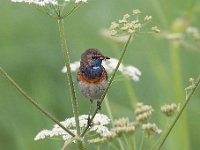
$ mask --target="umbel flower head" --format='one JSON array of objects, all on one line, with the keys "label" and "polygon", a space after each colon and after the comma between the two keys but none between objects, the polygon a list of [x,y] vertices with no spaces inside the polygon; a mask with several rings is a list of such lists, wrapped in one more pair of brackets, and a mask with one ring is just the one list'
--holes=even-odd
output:
[{"label": "umbel flower head", "polygon": [[135,130],[135,126],[134,122],[130,122],[129,119],[130,118],[119,118],[118,120],[114,120],[113,124],[113,128],[110,130],[115,134],[117,135],[115,136],[119,136],[124,133],[133,133]]},{"label": "umbel flower head", "polygon": [[[58,0],[10,0],[13,2],[23,3],[34,4],[39,6],[54,5],[58,5]],[[63,0],[63,3],[67,2],[66,3],[72,2],[76,4],[82,3],[86,3],[88,1],[86,0]]]},{"label": "umbel flower head", "polygon": [[92,139],[88,140],[88,143],[93,144],[101,144],[109,140],[113,140],[119,137],[124,134],[128,135],[132,135],[135,131],[136,127],[135,126],[135,122],[131,122],[130,123],[129,118],[120,118],[116,120],[114,120],[113,125],[113,126],[110,130],[111,134],[105,137],[99,137]]},{"label": "umbel flower head", "polygon": [[[116,36],[114,35],[121,34],[135,34],[141,31],[141,30],[144,26],[145,25],[152,20],[152,16],[145,16],[141,21],[139,17],[139,16],[142,12],[138,9],[134,9],[132,13],[132,15],[128,14],[123,15],[122,19],[120,19],[117,21],[113,21],[110,26],[110,29],[111,35]],[[157,28],[156,26],[152,28],[152,31],[156,33],[158,33],[161,31]]]},{"label": "umbel flower head", "polygon": [[174,103],[170,104],[168,104],[162,105],[160,109],[161,109],[161,110],[166,116],[170,117],[174,115],[175,113],[179,111],[179,105],[178,105]]},{"label": "umbel flower head", "polygon": [[24,3],[32,5],[34,5],[37,9],[38,10],[50,16],[51,17],[58,19],[62,19],[70,15],[78,8],[79,8],[82,4],[87,3],[88,0],[11,0],[12,2],[19,3]]},{"label": "umbel flower head", "polygon": [[142,128],[148,135],[149,133],[149,135],[154,133],[159,134],[163,131],[162,130],[158,128],[156,124],[154,123],[146,123],[148,124],[144,124],[143,123]]},{"label": "umbel flower head", "polygon": [[152,107],[153,106],[147,105],[142,104],[144,103],[137,103],[135,112],[136,118],[136,120],[140,122],[141,123],[146,123],[152,115],[153,110],[154,111]]},{"label": "umbel flower head", "polygon": [[[112,134],[106,126],[107,125],[110,123],[110,119],[105,115],[101,114],[98,113],[94,118],[92,123],[92,127],[88,130],[91,132],[95,132],[101,136],[102,137],[110,136]],[[41,131],[35,136],[34,140],[39,140],[43,139],[47,137],[61,136],[65,141],[69,140],[73,137],[70,135],[59,126],[56,123],[53,128],[50,130],[45,129]],[[68,129],[73,133],[76,135],[76,126],[75,119],[73,116],[72,118],[68,118],[64,121],[60,122],[64,127]],[[82,115],[78,117],[80,118],[79,119],[81,130],[87,126],[88,119],[88,115]]]},{"label": "umbel flower head", "polygon": [[[139,77],[141,76],[141,73],[139,69],[133,66],[129,65],[120,64],[119,71],[121,74],[129,77],[133,80],[135,81],[139,81]],[[117,65],[118,61],[119,60],[115,58],[111,58],[108,60],[104,61],[102,65],[104,66],[108,73],[112,73]],[[71,70],[71,71],[75,71],[74,72],[78,70],[80,63],[81,62],[77,61],[75,62],[70,64]],[[65,66],[62,70],[63,73],[66,73],[67,72],[67,68]]]}]

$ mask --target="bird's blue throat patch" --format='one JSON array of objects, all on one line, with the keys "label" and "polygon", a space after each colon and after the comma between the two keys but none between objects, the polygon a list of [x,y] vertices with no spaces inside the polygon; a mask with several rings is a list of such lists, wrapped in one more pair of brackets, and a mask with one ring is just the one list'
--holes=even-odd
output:
[{"label": "bird's blue throat patch", "polygon": [[102,68],[101,63],[102,65],[102,60],[93,60],[92,65],[88,67],[87,66],[84,70],[85,75],[89,78],[92,78],[93,79],[97,77],[100,77],[102,73]]}]

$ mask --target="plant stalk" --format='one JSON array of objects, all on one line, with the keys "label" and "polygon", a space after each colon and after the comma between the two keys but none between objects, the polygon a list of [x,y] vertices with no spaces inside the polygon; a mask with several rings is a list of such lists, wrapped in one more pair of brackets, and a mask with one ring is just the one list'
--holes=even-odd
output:
[{"label": "plant stalk", "polygon": [[160,150],[163,145],[165,142],[170,133],[178,120],[186,107],[188,103],[191,99],[191,98],[196,90],[200,83],[200,74],[199,76],[194,84],[193,90],[192,88],[191,90],[187,97],[186,98],[186,99],[182,106],[180,110],[172,122],[168,129],[165,133],[162,139],[161,140],[161,141],[158,145],[156,149],[159,150]]},{"label": "plant stalk", "polygon": [[76,136],[71,132],[71,131],[67,129],[57,120],[43,108],[30,97],[16,82],[7,74],[5,70],[3,70],[0,66],[0,74],[6,78],[16,89],[21,95],[25,97],[28,101],[29,102],[34,106],[47,117],[51,120],[57,124],[64,130],[69,134],[74,137]]},{"label": "plant stalk", "polygon": [[[112,126],[114,121],[110,106],[108,99],[107,95],[106,97],[105,95],[105,101],[104,99],[105,103],[107,112],[109,117],[111,121]],[[121,150],[125,150],[122,140],[119,138],[117,138],[117,140],[119,144]]]},{"label": "plant stalk", "polygon": [[73,80],[72,79],[72,75],[70,65],[69,51],[68,51],[66,42],[65,38],[64,29],[64,21],[61,17],[60,19],[59,17],[58,22],[60,37],[61,45],[63,50],[65,65],[67,69],[67,77],[69,84],[71,96],[72,96],[71,101],[74,115],[75,119],[76,125],[77,134],[80,135],[80,131],[79,118],[78,119],[79,114],[78,109],[78,103],[76,97],[74,86]]},{"label": "plant stalk", "polygon": [[[72,96],[71,101],[74,115],[76,124],[76,127],[77,135],[80,136],[80,129],[79,118],[78,103],[76,97],[74,86],[74,84],[72,79],[72,75],[70,65],[70,61],[69,52],[67,48],[67,44],[65,38],[66,40],[64,32],[64,21],[62,17],[59,17],[58,19],[58,23],[60,36],[61,46],[63,50],[65,65],[67,69],[67,77],[69,84],[71,95]],[[82,141],[77,140],[77,145],[79,150],[85,150],[86,148],[83,143]]]}]

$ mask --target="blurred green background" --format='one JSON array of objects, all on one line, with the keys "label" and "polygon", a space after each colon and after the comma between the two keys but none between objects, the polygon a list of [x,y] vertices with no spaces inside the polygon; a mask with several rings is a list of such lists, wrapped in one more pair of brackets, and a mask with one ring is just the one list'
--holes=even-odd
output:
[{"label": "blurred green background", "polygon": [[[12,3],[8,0],[0,0],[0,66],[6,70],[25,91],[47,110],[59,120],[62,120],[73,115],[70,100],[69,89],[65,75],[61,71],[63,64],[63,57],[60,45],[57,21],[41,13],[27,4],[18,4]],[[184,97],[185,93],[184,88],[189,85],[188,79],[192,77],[196,78],[200,72],[200,50],[195,52],[186,47],[175,49],[171,42],[147,34],[143,34],[136,37],[130,45],[123,61],[124,64],[133,65],[141,69],[142,75],[138,83],[125,79],[114,82],[108,96],[114,118],[126,116],[134,120],[134,102],[139,101],[152,105],[155,110],[151,122],[156,122],[159,127],[164,130],[169,122],[159,110],[160,105],[167,103],[175,102],[180,103]],[[133,9],[140,9],[144,14],[153,15],[153,25],[157,25],[162,31],[174,32],[174,22],[182,18],[190,25],[194,26],[200,29],[200,0],[176,0],[172,1],[164,0],[159,1],[157,0],[90,0],[87,5],[82,7],[65,21],[65,32],[72,62],[79,60],[82,52],[91,47],[101,49],[104,54],[113,57],[118,58],[123,44],[117,44],[100,35],[100,29],[109,27],[111,21],[120,19],[123,14],[131,13]],[[61,148],[63,141],[53,141],[49,139],[38,141],[33,141],[34,137],[40,130],[45,128],[49,129],[55,124],[39,112],[30,104],[2,77],[0,77],[0,149],[5,150],[53,150]],[[199,128],[200,124],[200,108],[200,88],[198,90],[188,105],[184,114],[178,122],[164,145],[163,149],[178,150],[193,150],[199,147],[200,132]],[[76,86],[78,100],[80,108],[80,114],[84,114],[88,112],[90,102],[79,93]],[[104,105],[101,113],[106,113]],[[74,81],[76,81],[76,73],[73,74]],[[107,145],[104,149],[110,149]],[[71,149],[77,149],[72,146]]]}]

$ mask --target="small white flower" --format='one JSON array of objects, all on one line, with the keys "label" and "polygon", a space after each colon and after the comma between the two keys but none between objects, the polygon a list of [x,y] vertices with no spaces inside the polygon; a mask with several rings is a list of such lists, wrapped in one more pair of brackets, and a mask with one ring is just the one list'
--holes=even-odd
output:
[{"label": "small white flower", "polygon": [[[110,123],[110,119],[105,115],[101,114],[96,114],[96,115],[93,120],[92,125],[93,125],[89,130],[89,131],[93,131],[101,135],[103,137],[112,135],[111,134],[111,133],[105,125],[107,125]],[[59,126],[56,123],[51,130],[46,130],[46,129],[41,131],[35,136],[34,140],[39,140],[43,139],[47,137],[60,136],[62,136],[63,140],[69,140],[73,137],[70,135]],[[70,117],[72,118],[69,118],[64,121],[60,122],[62,125],[76,135],[77,135],[75,128],[76,128],[75,118],[74,117]],[[87,126],[88,119],[88,115],[81,115],[80,117],[79,115],[79,120],[80,126],[82,129]]]},{"label": "small white flower", "polygon": [[[75,62],[70,64],[71,71],[73,72],[77,71],[78,67],[79,69],[80,63],[81,62],[77,61]],[[63,73],[67,72],[67,68],[65,67],[63,67],[62,71]]]},{"label": "small white flower", "polygon": [[89,130],[91,131],[95,131],[101,135],[102,137],[111,136],[112,133],[111,133],[107,127],[100,125],[96,125],[94,126]]},{"label": "small white flower", "polygon": [[98,125],[105,126],[103,125],[108,125],[110,122],[110,120],[106,115],[102,114],[96,114],[95,118],[93,120],[93,124]]},{"label": "small white flower", "polygon": [[124,67],[123,74],[124,74],[131,77],[133,79],[131,80],[138,81],[139,81],[139,76],[141,76],[141,73],[139,69],[135,67],[131,66],[126,66],[128,67]]},{"label": "small white flower", "polygon": [[152,18],[152,16],[145,16],[144,20],[147,21],[151,20]]},{"label": "small white flower", "polygon": [[87,3],[88,0],[75,0],[75,3]]},{"label": "small white flower", "polygon": [[134,9],[133,11],[133,15],[136,15],[142,13],[139,9]]},{"label": "small white flower", "polygon": [[55,5],[59,4],[58,3],[57,0],[10,0],[13,2],[17,2],[21,3],[24,2],[22,3],[34,4],[40,6],[44,6],[48,4]]},{"label": "small white flower", "polygon": [[37,140],[43,139],[47,136],[50,136],[50,130],[45,130],[47,129],[41,131],[35,136],[34,140],[36,141]]}]

